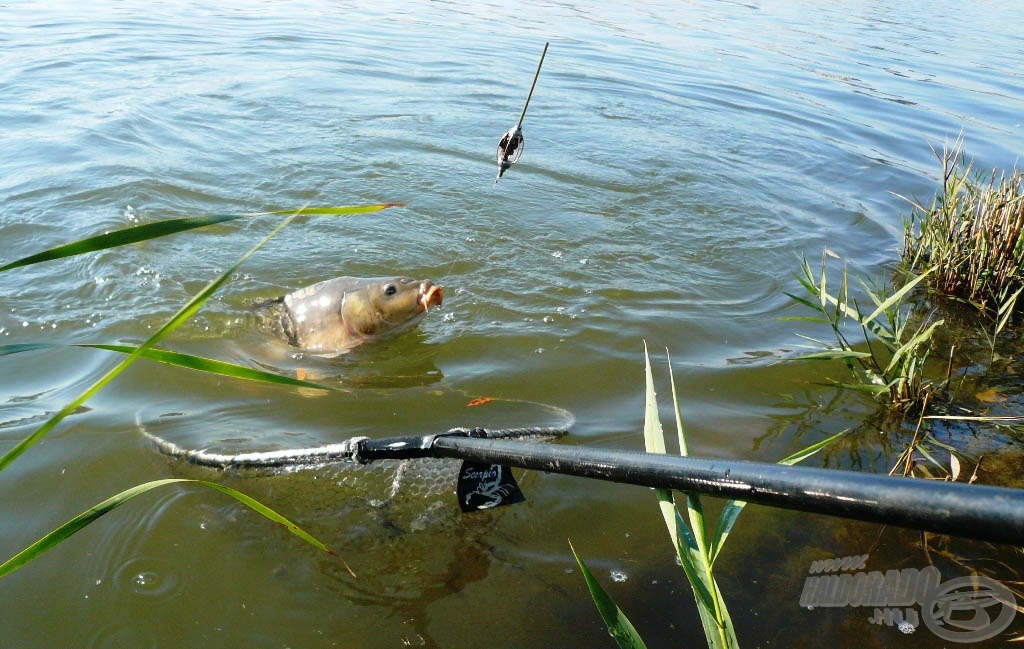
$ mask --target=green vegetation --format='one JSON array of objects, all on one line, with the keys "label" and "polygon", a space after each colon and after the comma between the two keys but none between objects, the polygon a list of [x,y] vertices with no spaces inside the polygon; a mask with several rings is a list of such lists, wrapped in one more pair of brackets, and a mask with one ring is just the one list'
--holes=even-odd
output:
[{"label": "green vegetation", "polygon": [[92,507],[60,526],[0,565],[0,577],[10,573],[36,558],[65,540],[92,522],[136,497],[153,489],[176,483],[194,483],[227,494],[272,521],[280,524],[294,534],[320,550],[333,554],[332,550],[287,519],[258,501],[232,488],[209,481],[171,478],[148,482],[125,490]]},{"label": "green vegetation", "polygon": [[805,258],[798,279],[806,295],[789,295],[795,302],[816,312],[815,316],[786,318],[828,324],[836,343],[810,339],[821,349],[796,360],[842,360],[853,373],[853,381],[840,385],[876,396],[892,416],[921,415],[928,400],[949,402],[948,390],[953,361],[938,378],[930,378],[925,366],[937,340],[957,338],[945,330],[945,321],[916,306],[910,297],[918,286],[929,288],[928,295],[937,307],[949,302],[969,304],[992,324],[983,331],[990,341],[990,358],[995,358],[995,340],[1012,319],[1024,285],[1024,170],[1015,170],[1009,175],[978,177],[964,160],[962,140],[945,149],[938,156],[942,165],[942,186],[929,209],[913,201],[912,213],[904,219],[904,247],[895,290],[873,290],[861,284],[873,307],[867,314],[850,294],[846,269],[835,290],[828,284],[824,254],[819,273],[814,273]]},{"label": "green vegetation", "polygon": [[[972,177],[970,165],[965,165],[960,141],[951,151],[943,150],[943,187],[929,210],[917,205],[905,222],[905,248],[897,287],[873,289],[860,282],[870,305],[864,309],[852,295],[845,267],[837,284],[828,280],[827,251],[817,271],[803,258],[798,280],[805,293],[788,295],[795,302],[813,311],[814,315],[785,318],[827,325],[835,342],[805,337],[819,349],[794,360],[843,361],[853,378],[839,386],[872,395],[901,426],[909,416],[917,415],[917,428],[890,473],[944,480],[977,479],[978,465],[969,477],[962,469],[959,450],[932,437],[928,420],[962,418],[926,415],[929,403],[941,399],[948,403],[952,360],[938,379],[929,376],[929,356],[940,337],[951,338],[944,329],[946,321],[922,310],[910,298],[919,287],[929,287],[933,295],[970,304],[995,321],[991,344],[1011,319],[1024,288],[1024,242],[1024,171],[1014,171],[1009,177],[992,174],[987,183]],[[672,491],[655,490],[671,540],[694,594],[708,646],[716,649],[739,646],[731,618],[712,569],[745,502],[728,501],[711,533],[700,496],[684,493],[687,516],[683,518]],[[572,549],[596,605],[619,647],[644,647],[640,635]],[[647,385],[645,441],[648,452],[666,453],[649,359],[645,365]],[[673,377],[672,392],[680,454],[687,455],[687,448]],[[837,439],[838,434],[781,461],[786,464],[796,463]],[[949,469],[937,456],[939,451],[949,453]]]},{"label": "green vegetation", "polygon": [[[931,351],[934,333],[944,322],[915,319],[906,297],[931,271],[915,276],[890,295],[863,287],[874,306],[873,310],[865,314],[850,296],[848,278],[845,268],[836,293],[830,293],[827,277],[825,255],[819,273],[815,274],[805,258],[802,263],[802,273],[798,278],[808,297],[789,294],[794,301],[819,313],[814,316],[785,318],[825,324],[829,326],[835,338],[836,344],[808,338],[823,350],[801,356],[797,360],[843,360],[855,379],[841,386],[867,393],[882,400],[893,413],[900,414],[919,411],[927,396],[937,387],[924,376],[925,364]],[[851,325],[855,327],[858,338],[853,339],[846,333]],[[914,320],[921,320],[916,327],[909,325]]]},{"label": "green vegetation", "polygon": [[[119,345],[76,345],[123,353],[126,357],[33,432],[0,457],[0,472],[7,467],[139,358],[144,358],[187,368],[220,374],[224,377],[322,389],[327,388],[219,361],[158,349],[153,347],[196,313],[239,267],[271,239],[301,215],[347,215],[379,211],[393,204],[364,206],[313,208],[253,214],[200,216],[161,222],[115,231],[62,246],[0,266],[0,272],[28,265],[138,242],[195,228],[252,216],[287,215],[274,230],[195,296],[140,346],[134,347]],[[197,480],[169,479],[150,482],[122,491],[73,518],[0,565],[0,577],[31,561],[105,514],[152,489],[175,483],[195,483],[227,494],[321,550],[333,553],[322,543],[270,508],[239,492],[219,484]],[[52,345],[17,344],[0,346],[0,356],[27,352]]]},{"label": "green vegetation", "polygon": [[[976,481],[982,458],[973,459],[955,446],[935,438],[933,425],[943,419],[947,438],[950,425],[987,424],[997,431],[1019,436],[1018,417],[988,417],[983,415],[1014,374],[1009,359],[997,353],[996,344],[1017,313],[1018,299],[1024,290],[1024,170],[1015,169],[1009,174],[976,175],[964,156],[962,138],[936,154],[942,166],[941,186],[928,209],[913,200],[911,214],[903,219],[904,235],[902,258],[896,270],[893,289],[872,290],[861,281],[862,291],[873,305],[869,314],[852,298],[845,267],[839,282],[828,283],[825,252],[818,273],[804,259],[798,279],[805,293],[789,296],[797,303],[815,312],[813,316],[786,318],[828,325],[835,342],[811,339],[819,349],[793,360],[840,360],[850,369],[852,380],[838,385],[874,396],[882,406],[882,431],[905,434],[890,474],[945,480]],[[928,361],[933,348],[943,347],[943,362]],[[964,461],[974,461],[973,471]]]},{"label": "green vegetation", "polygon": [[639,634],[624,613],[603,588],[570,543],[570,548],[583,576],[588,588],[601,616],[620,649],[638,649],[646,646]]},{"label": "green vegetation", "polygon": [[904,221],[903,265],[912,272],[933,269],[928,285],[939,295],[963,301],[1004,323],[1009,318],[1024,287],[1024,244],[1021,237],[1024,230],[1024,170],[1014,170],[997,178],[995,170],[987,176],[973,173],[972,165],[964,161],[962,140],[958,140],[952,148],[944,148],[940,158],[943,170],[942,187],[929,209],[911,200],[914,209]]},{"label": "green vegetation", "polygon": [[[713,649],[735,648],[739,646],[732,620],[712,569],[731,531],[746,503],[738,500],[729,500],[720,513],[712,535],[707,534],[711,528],[700,495],[693,493],[684,494],[687,517],[681,514],[673,490],[655,489],[671,542],[693,591],[707,643]],[[602,588],[573,548],[574,554],[596,605],[616,642],[622,649],[645,646],[639,635],[624,614]],[[645,347],[646,391],[644,433],[647,452],[665,454],[667,450],[666,435],[661,425],[650,360]],[[681,456],[689,455],[678,397],[669,359],[669,371],[678,445]],[[780,460],[780,464],[793,465],[809,457],[841,437],[841,432]]]}]

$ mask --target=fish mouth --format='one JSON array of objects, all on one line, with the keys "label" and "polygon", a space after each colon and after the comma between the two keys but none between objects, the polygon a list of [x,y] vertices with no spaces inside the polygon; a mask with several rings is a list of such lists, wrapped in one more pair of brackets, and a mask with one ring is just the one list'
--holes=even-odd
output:
[{"label": "fish mouth", "polygon": [[420,283],[418,302],[423,308],[425,312],[429,312],[431,306],[441,307],[443,298],[443,287],[433,284],[430,280],[426,280]]}]

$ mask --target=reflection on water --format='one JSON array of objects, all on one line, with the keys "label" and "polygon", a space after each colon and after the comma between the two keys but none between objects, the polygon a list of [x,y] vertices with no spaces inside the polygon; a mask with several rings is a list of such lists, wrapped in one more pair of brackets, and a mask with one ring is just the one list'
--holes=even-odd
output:
[{"label": "reflection on water", "polygon": [[[841,367],[772,364],[797,350],[796,334],[824,335],[809,323],[785,322],[799,257],[834,250],[858,277],[884,278],[899,249],[904,195],[928,202],[940,167],[929,149],[962,132],[979,169],[1011,167],[1024,149],[1018,3],[857,3],[826,7],[797,0],[771,4],[639,1],[595,8],[564,4],[340,5],[315,1],[259,4],[5,7],[0,61],[0,262],[120,227],[186,215],[394,201],[406,207],[352,218],[311,218],[288,229],[247,263],[208,306],[165,343],[174,349],[323,381],[342,390],[319,395],[228,381],[142,360],[0,475],[0,550],[7,557],[65,519],[128,486],[168,475],[217,478],[260,496],[324,538],[358,570],[359,580],[233,503],[185,489],[128,505],[4,581],[12,604],[0,624],[5,645],[182,646],[481,646],[598,646],[608,641],[567,552],[566,537],[597,567],[653,645],[683,645],[679,630],[697,624],[691,596],[671,557],[649,492],[546,475],[525,476],[528,504],[468,517],[458,516],[431,469],[394,491],[395,469],[253,477],[213,474],[169,462],[140,437],[136,421],[185,446],[240,449],[325,443],[360,435],[424,434],[466,425],[546,425],[565,407],[577,418],[569,443],[639,448],[643,402],[641,349],[671,350],[693,453],[772,461],[847,427],[859,432],[815,460],[840,469],[886,470],[902,440],[879,436],[871,402],[822,385],[843,376]],[[0,343],[140,342],[275,224],[259,217],[163,240],[0,273]],[[870,552],[878,568],[920,567],[925,559],[915,535],[749,507],[719,568],[743,644],[888,646],[892,630],[869,626],[858,612],[795,610],[809,560]],[[310,357],[260,335],[244,317],[246,305],[331,276],[429,275],[446,286],[445,305],[408,337],[331,360]],[[7,449],[120,360],[106,352],[59,349],[0,357],[0,439]],[[542,42],[552,42],[527,117],[529,145],[514,172],[493,186],[493,145],[521,109]],[[949,557],[988,557],[1011,578],[1020,560],[1003,550],[959,541],[947,547]],[[1010,361],[977,382],[982,395],[1018,368]],[[919,632],[902,642],[937,647],[938,639]],[[1012,390],[993,410],[1010,412],[1020,401]],[[59,627],[44,616],[66,610]],[[943,574],[965,569],[949,558]]]}]

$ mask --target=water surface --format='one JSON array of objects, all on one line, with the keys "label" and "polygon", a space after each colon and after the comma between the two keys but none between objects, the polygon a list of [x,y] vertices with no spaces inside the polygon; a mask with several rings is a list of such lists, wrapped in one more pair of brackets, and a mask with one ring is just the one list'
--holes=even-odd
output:
[{"label": "water surface", "polygon": [[[797,332],[826,336],[811,325],[785,321],[801,255],[817,260],[827,246],[858,276],[882,282],[898,256],[907,196],[930,202],[940,168],[932,151],[962,134],[978,168],[1010,169],[1024,149],[1018,3],[864,2],[831,7],[794,0],[780,3],[628,2],[590,8],[561,3],[379,3],[59,4],[0,7],[0,260],[8,261],[69,240],[139,223],[194,214],[282,209],[299,206],[402,202],[406,207],[345,219],[314,219],[292,226],[252,259],[169,347],[288,372],[299,368],[350,391],[328,396],[236,383],[141,362],[0,475],[0,550],[5,558],[93,503],[138,482],[169,476],[216,478],[253,493],[322,537],[352,564],[360,579],[217,494],[171,488],[116,512],[6,580],[0,635],[13,646],[611,646],[564,542],[570,537],[654,646],[701,646],[691,595],[670,551],[651,493],[644,490],[534,473],[524,478],[529,504],[462,518],[446,493],[451,466],[420,466],[393,490],[395,467],[333,469],[269,477],[224,476],[182,467],[159,456],[138,432],[139,424],[191,447],[261,448],[443,430],[454,425],[551,424],[561,407],[576,415],[571,444],[640,448],[643,341],[661,365],[670,349],[695,454],[772,461],[841,429],[860,426],[875,410],[870,402],[820,385],[839,368],[773,364],[798,349]],[[1,342],[139,342],[275,225],[265,218],[2,274]],[[804,611],[797,604],[810,560],[871,552],[877,569],[926,566],[916,534],[754,507],[743,514],[719,571],[744,646],[889,646],[895,630],[869,625],[862,610]],[[239,318],[248,303],[341,274],[428,276],[446,285],[445,307],[405,339],[333,361],[296,356],[267,343]],[[11,447],[117,362],[99,351],[55,350],[1,359],[0,446]],[[545,41],[552,42],[524,126],[527,143],[522,161],[495,186],[494,144],[516,120]],[[900,444],[878,435],[850,442],[812,463],[885,471]],[[954,557],[1012,562],[992,575],[1010,581],[1020,562],[987,545],[961,542],[941,566],[951,577],[967,573]],[[490,409],[465,407],[480,396],[506,399]],[[941,646],[923,630],[903,643]]]}]

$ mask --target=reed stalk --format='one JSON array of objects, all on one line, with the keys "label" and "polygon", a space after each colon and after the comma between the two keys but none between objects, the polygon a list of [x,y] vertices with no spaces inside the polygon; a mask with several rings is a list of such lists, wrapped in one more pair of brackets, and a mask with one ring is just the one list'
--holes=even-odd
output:
[{"label": "reed stalk", "polygon": [[902,256],[905,267],[912,272],[934,268],[928,284],[936,293],[971,304],[1003,325],[1015,310],[1017,300],[1024,287],[1024,169],[1015,169],[1009,173],[975,173],[972,163],[965,161],[962,138],[937,153],[943,168],[941,189],[928,209],[914,201],[908,201],[914,206],[909,216],[904,218],[904,247]]}]

